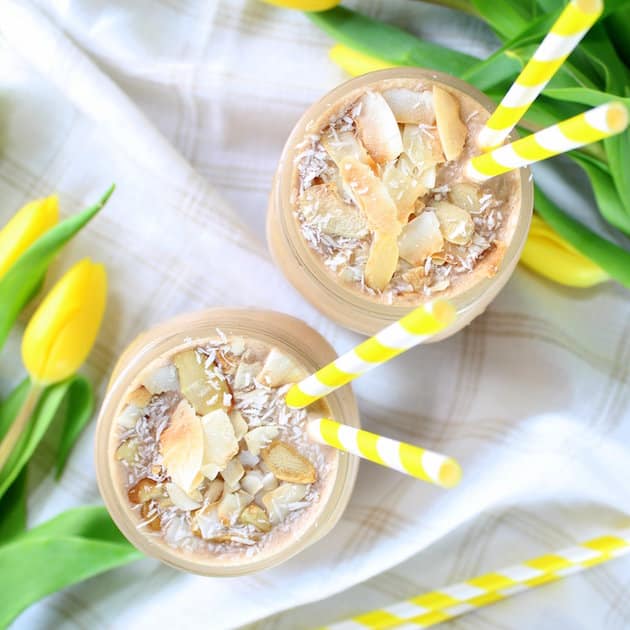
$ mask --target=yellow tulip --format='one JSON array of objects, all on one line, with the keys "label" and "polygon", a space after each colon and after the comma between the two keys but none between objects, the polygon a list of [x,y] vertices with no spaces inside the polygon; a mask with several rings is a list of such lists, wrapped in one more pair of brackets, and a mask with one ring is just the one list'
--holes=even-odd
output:
[{"label": "yellow tulip", "polygon": [[55,225],[58,221],[59,212],[58,207],[58,199],[55,194],[45,198],[32,201],[23,206],[9,221],[0,232],[0,277],[2,277],[25,250],[45,232]]},{"label": "yellow tulip", "polygon": [[48,384],[60,381],[74,374],[85,360],[95,341],[103,316],[106,302],[107,278],[104,266],[85,259],[76,264],[61,278],[44,299],[27,325],[22,342],[22,355],[23,361],[33,381],[42,384]]},{"label": "yellow tulip", "polygon": [[338,5],[341,0],[263,0],[265,3],[285,8],[294,9],[311,12],[324,11],[332,8]]},{"label": "yellow tulip", "polygon": [[608,280],[609,276],[606,272],[563,239],[539,216],[534,215],[527,240],[520,261],[533,271],[560,284],[575,287],[589,287]]},{"label": "yellow tulip", "polygon": [[394,67],[394,65],[375,57],[360,52],[341,44],[337,44],[330,49],[329,54],[330,59],[351,75],[356,76],[364,74],[373,71]]}]

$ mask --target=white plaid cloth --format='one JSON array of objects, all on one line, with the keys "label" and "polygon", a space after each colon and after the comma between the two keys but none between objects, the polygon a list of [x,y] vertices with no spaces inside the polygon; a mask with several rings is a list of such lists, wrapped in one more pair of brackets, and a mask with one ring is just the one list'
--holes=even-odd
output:
[{"label": "white plaid cloth", "polygon": [[[626,526],[630,510],[629,305],[626,292],[614,284],[583,292],[559,288],[520,269],[486,314],[453,338],[434,346],[418,348],[355,382],[365,427],[392,437],[418,443],[459,458],[466,475],[460,488],[447,492],[364,462],[353,499],[337,528],[320,543],[275,570],[239,579],[209,579],[186,575],[147,559],[51,596],[22,615],[15,628],[227,629],[259,621],[259,628],[313,627],[588,538],[603,527]],[[346,77],[326,57],[331,41],[300,13],[280,10],[253,0],[4,0],[0,5],[0,165],[1,223],[27,200],[58,191],[64,216],[94,201],[113,180],[118,188],[108,206],[71,244],[53,266],[52,279],[81,256],[106,263],[110,280],[108,311],[102,332],[86,368],[101,394],[117,356],[138,331],[173,314],[215,305],[251,305],[275,308],[304,318],[343,352],[358,340],[309,308],[272,265],[265,247],[263,227],[271,178],[287,133],[306,106]],[[622,560],[451,623],[457,628],[626,628],[630,623],[629,560]],[[35,524],[71,506],[100,501],[93,472],[93,426],[84,434],[60,484],[50,478],[53,436],[41,446],[31,468],[30,522]],[[481,56],[497,44],[478,22],[419,2],[360,2],[362,11]],[[546,168],[547,189],[577,212],[595,218],[590,194],[578,172],[568,171],[571,184],[565,186]],[[0,387],[3,394],[21,376],[17,330],[0,362]],[[281,614],[285,610],[333,595],[366,580],[370,581],[330,600]]]}]

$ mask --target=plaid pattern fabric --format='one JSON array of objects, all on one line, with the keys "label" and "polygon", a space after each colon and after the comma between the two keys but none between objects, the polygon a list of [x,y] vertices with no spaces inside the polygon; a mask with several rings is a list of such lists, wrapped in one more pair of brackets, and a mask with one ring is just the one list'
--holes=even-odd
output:
[{"label": "plaid pattern fabric", "polygon": [[[346,77],[325,56],[331,41],[298,12],[283,11],[253,0],[110,0],[5,0],[0,5],[0,60],[3,91],[1,104],[0,223],[28,200],[58,190],[64,215],[93,202],[113,180],[119,186],[109,205],[54,263],[49,283],[78,258],[89,256],[106,264],[110,277],[110,295],[105,325],[85,370],[102,394],[116,357],[140,330],[173,314],[215,305],[249,305],[274,308],[305,318],[342,352],[355,345],[359,337],[338,328],[307,305],[272,265],[264,244],[264,220],[270,181],[285,138],[306,105]],[[629,510],[629,307],[626,292],[614,284],[581,293],[561,289],[520,269],[486,314],[453,338],[436,345],[417,348],[355,382],[365,428],[457,457],[464,469],[464,482],[450,493],[363,462],[356,491],[340,525],[325,539],[287,564],[266,573],[227,581],[184,575],[148,559],[54,595],[26,612],[15,628],[235,628],[369,581],[343,595],[259,622],[260,629],[315,626],[380,606],[587,538],[601,526],[622,526]],[[454,622],[453,627],[479,628],[626,627],[630,614],[624,592],[629,562],[621,561]],[[54,435],[42,445],[32,466],[31,521],[37,523],[71,506],[99,501],[93,470],[93,426],[82,438],[59,484],[49,476]],[[363,11],[482,56],[495,44],[478,23],[421,2],[360,1]],[[578,174],[563,188],[548,166],[538,172],[549,191],[586,216],[594,217],[590,196]],[[0,365],[0,387],[3,394],[19,377],[19,335],[13,335]]]}]

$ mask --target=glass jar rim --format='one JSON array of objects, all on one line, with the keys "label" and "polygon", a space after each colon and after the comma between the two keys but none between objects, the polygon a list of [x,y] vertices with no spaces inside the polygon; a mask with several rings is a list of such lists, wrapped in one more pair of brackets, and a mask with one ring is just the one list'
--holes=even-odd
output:
[{"label": "glass jar rim", "polygon": [[[109,512],[118,527],[131,543],[143,552],[177,569],[208,576],[238,576],[269,568],[287,560],[317,541],[337,523],[348,502],[358,473],[358,460],[342,451],[338,454],[335,478],[326,501],[316,516],[296,539],[259,559],[254,555],[242,563],[224,564],[208,562],[210,555],[200,556],[200,561],[195,561],[192,555],[169,547],[163,542],[155,542],[137,528],[137,519],[125,501],[125,494],[117,478],[112,447],[114,423],[125,394],[138,374],[153,361],[182,344],[213,337],[209,331],[219,327],[223,333],[247,336],[276,346],[295,357],[311,371],[336,357],[335,351],[323,337],[301,320],[279,312],[253,309],[214,308],[178,316],[161,323],[142,333],[123,352],[114,370],[97,420],[95,458],[99,490]],[[359,427],[358,406],[350,388],[344,388],[326,398],[333,415],[343,415],[344,422]],[[317,360],[312,358],[314,352],[318,354]]]},{"label": "glass jar rim", "polygon": [[[413,304],[384,304],[367,298],[337,282],[332,281],[315,253],[306,243],[300,232],[294,217],[291,200],[294,184],[292,163],[298,146],[307,134],[308,123],[318,118],[316,112],[337,102],[353,91],[359,91],[371,85],[385,80],[408,79],[420,79],[439,82],[462,92],[475,100],[488,111],[492,112],[496,106],[485,94],[466,82],[446,73],[418,67],[396,67],[367,73],[349,80],[337,86],[311,105],[298,120],[284,146],[279,162],[284,167],[279,169],[273,185],[272,197],[278,216],[282,239],[299,266],[321,293],[332,300],[339,301],[349,308],[360,311],[365,315],[382,320],[383,325],[397,320],[413,308]],[[520,206],[516,224],[513,230],[510,241],[499,263],[499,267],[495,275],[482,278],[462,291],[448,298],[454,305],[460,318],[465,318],[467,312],[475,308],[476,303],[487,293],[491,293],[498,279],[505,273],[510,274],[524,244],[529,228],[533,203],[533,187],[531,171],[527,167],[518,169],[520,188]],[[514,130],[509,137],[510,142],[520,137]]]}]

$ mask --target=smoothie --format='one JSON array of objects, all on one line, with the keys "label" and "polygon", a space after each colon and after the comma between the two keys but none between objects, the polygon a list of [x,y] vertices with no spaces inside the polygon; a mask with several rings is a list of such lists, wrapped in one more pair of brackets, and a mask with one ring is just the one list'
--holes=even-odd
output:
[{"label": "smoothie", "polygon": [[117,409],[111,433],[110,450],[115,479],[138,530],[158,544],[200,562],[236,565],[277,555],[303,535],[320,517],[337,477],[339,451],[310,441],[305,431],[308,414],[331,415],[326,402],[308,411],[288,409],[283,399],[290,384],[305,377],[308,372],[294,358],[277,347],[253,338],[225,335],[218,329],[216,336],[183,344],[153,361],[132,380]]}]

